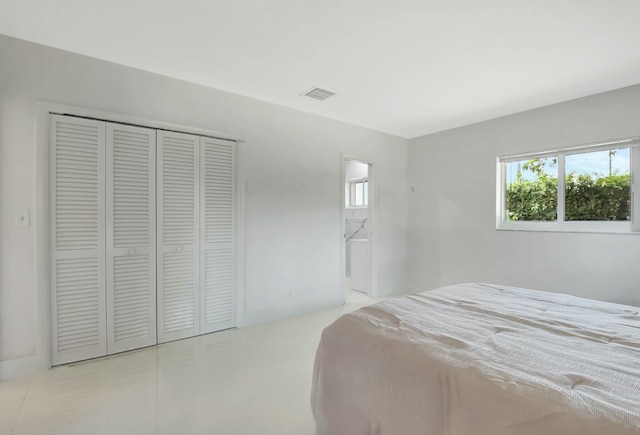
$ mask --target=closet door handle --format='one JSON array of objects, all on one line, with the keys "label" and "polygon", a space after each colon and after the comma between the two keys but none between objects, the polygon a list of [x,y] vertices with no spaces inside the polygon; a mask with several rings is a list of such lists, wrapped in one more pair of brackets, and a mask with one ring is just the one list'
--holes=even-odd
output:
[{"label": "closet door handle", "polygon": [[177,251],[175,252],[181,252],[183,251],[183,247],[181,246],[176,246],[175,250]]},{"label": "closet door handle", "polygon": [[128,250],[128,254],[131,255],[136,254],[137,251],[136,248],[131,248]]}]

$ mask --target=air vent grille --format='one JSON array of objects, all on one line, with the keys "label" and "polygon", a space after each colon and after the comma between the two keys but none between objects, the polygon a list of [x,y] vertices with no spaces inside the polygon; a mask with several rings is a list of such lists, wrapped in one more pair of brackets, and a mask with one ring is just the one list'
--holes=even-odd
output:
[{"label": "air vent grille", "polygon": [[323,101],[334,95],[335,95],[335,93],[327,90],[315,87],[302,94],[305,96],[321,101]]}]

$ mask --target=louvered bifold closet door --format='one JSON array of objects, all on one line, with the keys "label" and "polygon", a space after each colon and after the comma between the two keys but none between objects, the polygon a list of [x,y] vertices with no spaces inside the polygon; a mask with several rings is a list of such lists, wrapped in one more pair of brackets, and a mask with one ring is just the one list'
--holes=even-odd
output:
[{"label": "louvered bifold closet door", "polygon": [[56,365],[106,355],[105,264],[105,123],[96,121],[64,116],[51,115],[51,158],[50,175],[51,245],[52,364]]},{"label": "louvered bifold closet door", "polygon": [[200,211],[201,235],[200,239],[201,301],[201,333],[212,332],[236,326],[235,221],[236,192],[235,187],[235,166],[236,142],[200,137]]},{"label": "louvered bifold closet door", "polygon": [[200,334],[199,278],[199,136],[162,131],[158,131],[157,201],[158,225],[158,266],[158,342],[161,343]]},{"label": "louvered bifold closet door", "polygon": [[107,249],[107,353],[111,354],[156,344],[156,259],[155,172],[156,132],[152,129],[108,123],[106,127],[107,163],[106,167],[107,179],[106,189]]}]

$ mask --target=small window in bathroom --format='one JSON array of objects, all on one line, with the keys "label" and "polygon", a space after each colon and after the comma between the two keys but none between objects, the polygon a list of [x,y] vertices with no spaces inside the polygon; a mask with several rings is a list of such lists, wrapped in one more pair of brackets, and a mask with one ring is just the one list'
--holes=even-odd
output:
[{"label": "small window in bathroom", "polygon": [[368,207],[368,179],[361,179],[359,180],[354,180],[349,183],[349,187],[348,204],[349,207]]}]

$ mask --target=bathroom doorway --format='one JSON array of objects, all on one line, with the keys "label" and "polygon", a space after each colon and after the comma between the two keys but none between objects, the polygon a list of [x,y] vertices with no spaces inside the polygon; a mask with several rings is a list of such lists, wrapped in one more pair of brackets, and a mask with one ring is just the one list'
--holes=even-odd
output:
[{"label": "bathroom doorway", "polygon": [[373,230],[375,203],[372,175],[372,169],[373,165],[369,162],[343,157],[342,186],[342,225],[343,229],[342,256],[342,279],[346,301],[367,303],[374,294],[373,265]]}]

